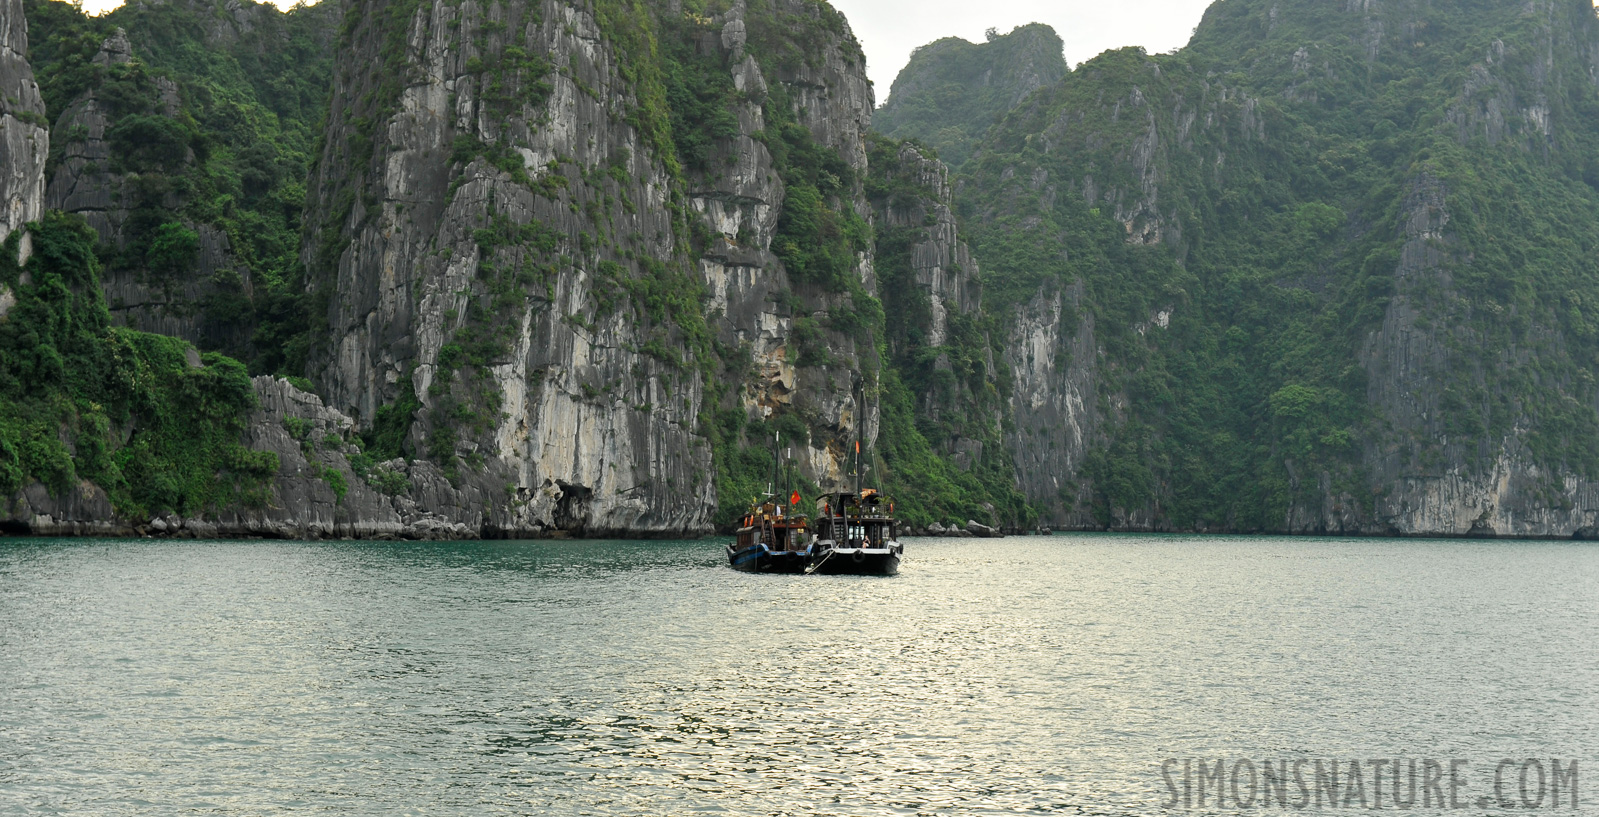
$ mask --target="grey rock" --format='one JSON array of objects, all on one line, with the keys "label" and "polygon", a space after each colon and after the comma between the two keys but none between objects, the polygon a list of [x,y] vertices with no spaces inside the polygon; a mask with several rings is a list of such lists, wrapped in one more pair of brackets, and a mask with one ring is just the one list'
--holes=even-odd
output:
[{"label": "grey rock", "polygon": [[116,65],[124,65],[132,62],[133,56],[133,50],[132,45],[128,38],[126,30],[121,27],[117,27],[111,36],[105,40],[95,57],[91,59],[92,64],[104,68]]},{"label": "grey rock", "polygon": [[[312,207],[325,206],[351,180],[376,197],[372,211],[361,213],[329,281],[335,288],[327,356],[314,373],[334,405],[366,427],[379,407],[396,399],[404,373],[414,371],[414,394],[425,405],[412,434],[415,449],[426,450],[430,437],[444,432],[432,418],[442,401],[478,400],[461,382],[471,374],[439,370],[440,351],[462,327],[482,268],[542,261],[517,246],[481,253],[473,232],[493,217],[551,228],[575,264],[547,288],[537,288],[502,318],[514,327],[505,356],[485,370],[502,415],[495,427],[462,440],[459,453],[482,452],[495,487],[483,498],[491,518],[523,516],[546,529],[666,535],[705,533],[713,505],[709,446],[693,434],[703,401],[703,382],[637,350],[669,327],[640,322],[629,310],[601,310],[594,296],[604,269],[613,263],[639,276],[634,250],[659,259],[672,259],[669,177],[625,117],[631,97],[588,9],[563,3],[514,2],[488,10],[471,1],[423,5],[408,24],[411,82],[392,117],[378,128],[384,134],[375,173],[349,167],[342,137],[332,138],[312,187]],[[552,91],[547,104],[493,116],[466,64],[484,38],[494,50],[513,44],[574,70],[549,75]],[[449,157],[456,136],[513,142],[532,178],[559,176],[565,184],[547,198],[482,159],[453,168]],[[350,133],[361,93],[378,79],[372,41],[339,63],[330,126],[334,134]],[[591,185],[587,173],[614,163],[625,170],[625,183],[610,179]],[[437,479],[425,479],[416,490],[445,505],[447,493]],[[595,234],[618,240],[592,251],[580,246]],[[514,35],[489,34],[491,25],[505,24]],[[456,383],[445,395],[433,386],[443,379]]]},{"label": "grey rock", "polygon": [[[20,0],[0,0],[0,239],[42,215],[45,162],[49,154],[49,135],[44,125],[45,107],[31,68],[26,58],[28,52],[27,25]],[[20,260],[25,261],[31,253],[31,240],[25,234],[19,249]]]},{"label": "grey rock", "polygon": [[992,538],[1000,536],[1000,532],[996,529],[973,520],[968,520],[965,526],[965,531],[972,536],[987,538]]},{"label": "grey rock", "polygon": [[[847,304],[848,295],[812,293],[794,285],[769,248],[785,193],[765,146],[754,137],[766,128],[765,88],[784,82],[802,122],[861,171],[866,171],[864,136],[874,102],[861,64],[849,57],[848,35],[818,43],[818,58],[769,78],[744,50],[748,35],[742,2],[723,15],[697,47],[722,59],[736,84],[750,95],[737,109],[739,133],[714,146],[709,171],[688,173],[688,205],[712,231],[708,256],[685,269],[675,247],[668,193],[675,182],[627,115],[638,103],[588,5],[554,0],[519,0],[490,7],[438,1],[422,5],[405,24],[409,79],[396,108],[375,129],[373,161],[357,167],[348,145],[367,112],[364,99],[378,81],[381,15],[371,15],[338,65],[326,149],[310,186],[305,259],[314,276],[334,288],[325,355],[314,362],[313,376],[334,407],[367,428],[380,407],[395,402],[407,372],[422,409],[413,428],[412,448],[423,451],[443,429],[438,418],[451,402],[499,409],[496,427],[459,437],[458,452],[483,455],[501,490],[489,515],[515,517],[544,530],[666,535],[706,532],[715,503],[708,443],[697,431],[707,392],[700,376],[638,351],[653,339],[680,344],[670,323],[656,323],[628,306],[599,309],[606,270],[642,276],[645,258],[704,279],[713,331],[730,348],[749,348],[755,373],[749,388],[730,392],[731,404],[755,420],[786,410],[811,418],[811,444],[794,451],[801,474],[826,488],[845,484],[847,440],[877,436],[876,408],[854,406],[852,371],[875,361],[875,346],[829,331],[830,367],[799,367],[790,340],[793,317],[780,294],[797,292],[817,319]],[[486,269],[542,262],[543,256],[513,246],[481,252],[474,232],[494,218],[549,228],[571,265],[496,319],[513,327],[504,357],[487,366],[486,398],[461,384],[474,373],[441,371],[440,351],[455,340],[471,310],[489,300],[478,282]],[[500,108],[482,98],[481,76],[467,71],[469,59],[487,59],[513,45],[564,68],[546,77],[553,90],[543,105]],[[512,146],[530,178],[559,180],[538,191],[482,159],[452,165],[452,148],[460,137]],[[349,242],[330,266],[318,260],[322,230],[332,230]],[[869,255],[857,270],[867,287],[875,286]],[[780,0],[793,13],[816,13],[808,4]],[[340,211],[338,201],[355,191],[353,212]]]},{"label": "grey rock", "polygon": [[89,481],[79,481],[61,496],[54,496],[43,484],[35,483],[22,489],[5,505],[0,507],[0,530],[43,536],[137,536],[136,526],[116,515],[109,498],[103,490]]},{"label": "grey rock", "polygon": [[[1015,382],[1009,408],[1013,421],[1006,437],[1020,488],[1049,521],[1094,524],[1085,514],[1066,512],[1060,491],[1076,472],[1099,435],[1098,351],[1092,310],[1078,310],[1083,291],[1079,284],[1065,290],[1039,294],[1017,311],[1004,352]],[[1080,494],[1076,507],[1087,507]]]}]

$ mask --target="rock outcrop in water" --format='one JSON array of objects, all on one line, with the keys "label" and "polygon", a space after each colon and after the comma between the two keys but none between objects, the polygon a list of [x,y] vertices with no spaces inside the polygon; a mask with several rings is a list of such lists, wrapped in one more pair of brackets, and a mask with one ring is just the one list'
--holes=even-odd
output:
[{"label": "rock outcrop in water", "polygon": [[352,419],[324,407],[320,399],[277,379],[262,376],[253,383],[261,405],[249,419],[244,442],[250,449],[276,455],[280,466],[265,503],[256,509],[236,508],[187,517],[179,513],[162,513],[145,520],[119,517],[105,492],[90,482],[81,482],[65,493],[55,495],[40,483],[26,489],[11,508],[10,521],[34,534],[47,536],[146,535],[193,538],[246,537],[297,539],[346,538],[391,539],[466,539],[495,533],[486,511],[498,505],[498,498],[454,488],[432,464],[399,460],[371,465],[358,476],[350,462],[360,451]]}]

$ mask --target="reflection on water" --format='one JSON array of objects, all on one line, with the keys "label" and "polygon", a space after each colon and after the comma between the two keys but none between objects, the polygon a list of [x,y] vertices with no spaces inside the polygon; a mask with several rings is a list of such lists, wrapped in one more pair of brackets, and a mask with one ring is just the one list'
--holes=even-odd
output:
[{"label": "reflection on water", "polygon": [[1054,538],[912,541],[898,578],[756,576],[728,570],[719,543],[324,544],[6,541],[0,553],[0,813],[141,814],[680,814],[1165,813],[1164,758],[1441,757],[1491,765],[1502,757],[1579,757],[1599,773],[1599,550],[1581,544],[1060,536]]}]

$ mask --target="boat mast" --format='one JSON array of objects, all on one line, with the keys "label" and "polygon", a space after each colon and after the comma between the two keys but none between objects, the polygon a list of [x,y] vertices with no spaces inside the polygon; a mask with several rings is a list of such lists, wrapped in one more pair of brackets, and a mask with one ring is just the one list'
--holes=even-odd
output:
[{"label": "boat mast", "polygon": [[856,422],[857,438],[855,448],[855,471],[856,481],[855,492],[858,499],[861,492],[861,451],[864,421],[864,382],[860,381],[856,402]]},{"label": "boat mast", "polygon": [[[861,464],[861,451],[864,428],[864,381],[857,381],[856,404],[856,415],[855,419],[857,435],[855,446],[855,496],[857,503],[861,502],[862,473]],[[852,532],[846,517],[845,529],[846,535],[845,539],[846,544],[850,544],[850,536]],[[863,506],[862,512],[866,511]]]},{"label": "boat mast", "polygon": [[772,478],[769,484],[768,496],[774,498],[775,503],[777,484],[777,478],[779,467],[779,446],[780,434],[774,431],[773,460],[773,465]]}]

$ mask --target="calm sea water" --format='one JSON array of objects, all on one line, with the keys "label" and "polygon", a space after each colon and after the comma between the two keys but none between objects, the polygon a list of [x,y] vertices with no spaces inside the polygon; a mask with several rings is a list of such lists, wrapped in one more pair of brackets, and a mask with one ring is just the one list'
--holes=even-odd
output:
[{"label": "calm sea water", "polygon": [[1571,543],[1060,536],[1001,540],[911,540],[903,574],[890,579],[750,576],[727,569],[719,541],[435,544],[0,541],[0,813],[96,815],[891,814],[1057,813],[1106,814],[1244,813],[1249,809],[1177,808],[1160,771],[1166,758],[1436,758],[1469,760],[1468,795],[1486,795],[1500,758],[1580,759],[1582,806],[1549,813],[1599,813],[1599,547]]}]

